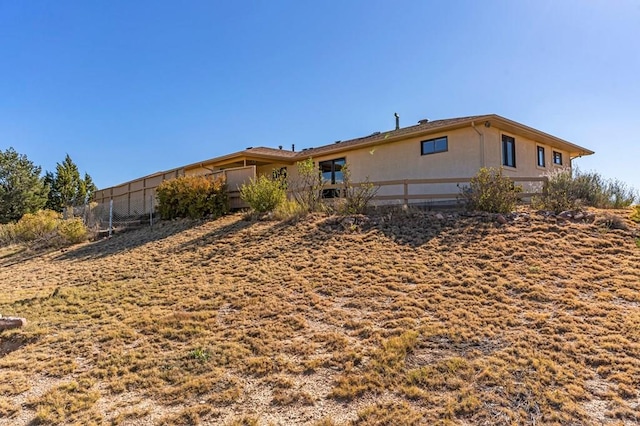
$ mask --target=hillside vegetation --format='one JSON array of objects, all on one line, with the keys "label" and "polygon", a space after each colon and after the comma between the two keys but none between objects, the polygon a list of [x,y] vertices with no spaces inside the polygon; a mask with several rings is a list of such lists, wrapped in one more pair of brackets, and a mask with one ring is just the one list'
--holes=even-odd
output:
[{"label": "hillside vegetation", "polygon": [[312,214],[296,223],[245,220],[238,214],[207,222],[171,221],[104,240],[38,255],[8,247],[0,251],[0,313],[28,318],[27,327],[0,333],[0,425],[53,424],[155,425],[160,424],[284,425],[471,424],[639,424],[640,418],[640,225],[628,219],[629,211],[596,211],[592,222],[566,220],[525,210],[496,223],[493,216],[409,210],[346,218]]}]

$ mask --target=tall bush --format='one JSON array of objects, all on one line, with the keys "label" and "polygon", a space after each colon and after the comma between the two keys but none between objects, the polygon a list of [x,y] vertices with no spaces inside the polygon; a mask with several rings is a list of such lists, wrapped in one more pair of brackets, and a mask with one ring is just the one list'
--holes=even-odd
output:
[{"label": "tall bush", "polygon": [[307,159],[296,163],[298,175],[297,179],[292,186],[292,193],[295,200],[307,211],[318,211],[322,206],[322,195],[325,184],[322,179],[320,171],[311,157]]},{"label": "tall bush", "polygon": [[368,176],[363,183],[353,183],[351,179],[351,172],[348,164],[345,164],[342,168],[344,188],[344,199],[345,201],[342,209],[343,213],[350,214],[361,214],[365,212],[371,201],[376,194],[379,188],[369,181]]},{"label": "tall bush", "polygon": [[228,198],[224,177],[213,178],[201,176],[184,176],[163,182],[157,187],[158,211],[163,219],[187,218],[200,218],[210,215],[217,218],[227,213],[229,209]]},{"label": "tall bush", "polygon": [[462,188],[461,193],[461,197],[465,204],[467,209],[497,213],[509,213],[514,209],[518,200],[518,194],[522,191],[522,187],[516,184],[509,178],[503,175],[501,169],[491,168],[481,168],[477,174],[470,180],[470,185]]},{"label": "tall bush", "polygon": [[248,203],[251,209],[259,213],[272,212],[286,200],[286,186],[284,177],[274,173],[272,179],[262,174],[256,178],[251,178],[249,183],[243,184],[240,189],[240,195],[241,199]]}]

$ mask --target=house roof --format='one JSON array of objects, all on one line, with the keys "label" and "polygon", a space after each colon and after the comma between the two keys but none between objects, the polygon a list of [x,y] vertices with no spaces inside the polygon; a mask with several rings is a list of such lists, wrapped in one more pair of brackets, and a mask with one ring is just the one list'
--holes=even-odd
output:
[{"label": "house roof", "polygon": [[419,124],[398,129],[381,132],[376,132],[367,136],[322,146],[316,148],[304,149],[296,154],[296,160],[311,157],[340,152],[357,148],[361,148],[384,143],[388,143],[412,137],[416,137],[468,126],[482,125],[486,123],[518,134],[522,134],[534,140],[543,141],[569,152],[571,157],[594,154],[594,152],[557,137],[494,114],[488,114],[430,121],[421,120]]}]

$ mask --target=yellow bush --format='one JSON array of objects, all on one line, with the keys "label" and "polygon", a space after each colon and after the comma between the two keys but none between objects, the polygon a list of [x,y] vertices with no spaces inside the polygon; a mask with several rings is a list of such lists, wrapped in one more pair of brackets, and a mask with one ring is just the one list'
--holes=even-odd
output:
[{"label": "yellow bush", "polygon": [[41,210],[33,214],[29,213],[25,214],[17,223],[15,228],[16,238],[23,241],[31,241],[42,238],[55,233],[56,230],[61,219],[61,214],[51,210]]},{"label": "yellow bush", "polygon": [[631,213],[630,219],[635,222],[640,223],[640,205],[637,205],[633,207],[632,215]]},{"label": "yellow bush", "polygon": [[71,218],[66,220],[61,221],[58,227],[58,234],[64,238],[68,243],[72,244],[76,244],[87,240],[88,236],[88,231],[82,220],[79,218]]}]

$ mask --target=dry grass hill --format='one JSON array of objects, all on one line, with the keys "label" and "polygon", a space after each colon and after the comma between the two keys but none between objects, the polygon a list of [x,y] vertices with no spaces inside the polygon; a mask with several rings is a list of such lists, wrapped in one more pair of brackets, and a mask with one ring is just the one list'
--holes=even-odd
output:
[{"label": "dry grass hill", "polygon": [[53,424],[157,425],[161,424],[282,425],[561,424],[565,425],[640,424],[640,226],[628,220],[628,211],[595,211],[595,222],[564,221],[530,211],[519,212],[501,226],[488,216],[416,211],[396,211],[348,218],[311,215],[296,223],[245,220],[238,214],[207,222],[173,221],[60,251],[37,255],[8,248],[0,250],[0,313],[28,318],[27,327],[0,333],[0,425]]}]

